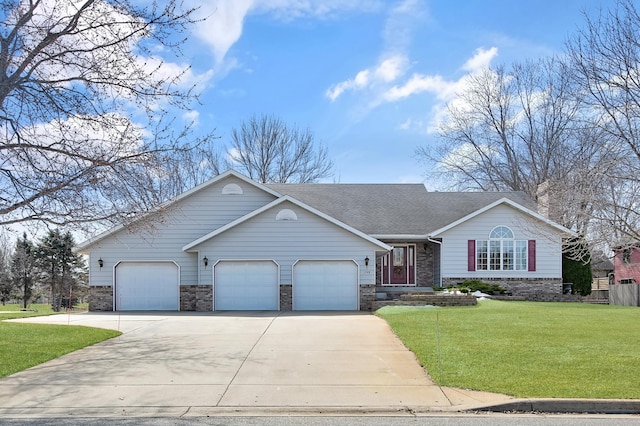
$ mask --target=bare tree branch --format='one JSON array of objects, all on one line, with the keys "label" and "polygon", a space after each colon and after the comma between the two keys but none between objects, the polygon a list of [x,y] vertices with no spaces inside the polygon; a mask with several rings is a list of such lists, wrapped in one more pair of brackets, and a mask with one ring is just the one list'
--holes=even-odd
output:
[{"label": "bare tree branch", "polygon": [[262,183],[311,183],[316,182],[320,179],[330,176],[333,164],[329,158],[326,147],[316,145],[314,135],[307,129],[303,130],[288,126],[281,119],[271,116],[264,115],[251,117],[248,121],[243,122],[240,128],[232,130],[232,139],[229,153],[230,159],[229,166],[245,173],[251,178]]},{"label": "bare tree branch", "polygon": [[184,178],[180,175],[168,186],[168,175],[185,170],[184,165],[197,163],[212,152],[212,134],[194,139],[189,126],[177,131],[172,130],[178,123],[166,112],[174,108],[183,109],[197,99],[192,86],[184,81],[188,68],[174,73],[155,52],[160,45],[168,52],[179,53],[182,35],[194,21],[191,17],[195,9],[184,9],[174,0],[142,7],[126,0],[0,0],[0,47],[0,225],[35,221],[60,225],[99,222],[122,223],[152,208],[210,173]]}]

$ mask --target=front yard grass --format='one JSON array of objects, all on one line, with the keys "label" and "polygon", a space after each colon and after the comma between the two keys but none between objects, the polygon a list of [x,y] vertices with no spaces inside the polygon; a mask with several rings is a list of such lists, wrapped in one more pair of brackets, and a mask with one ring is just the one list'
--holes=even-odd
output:
[{"label": "front yard grass", "polygon": [[[0,378],[7,376],[69,353],[119,335],[119,331],[79,326],[73,326],[19,323],[0,321]],[[21,318],[29,316],[48,315],[53,313],[48,305],[41,305],[33,306],[37,311],[22,312],[13,305],[0,306],[0,311],[13,311],[9,313],[0,313],[0,320],[4,319]]]},{"label": "front yard grass", "polygon": [[570,303],[555,303],[480,301],[477,307],[432,308],[388,307],[380,309],[377,314],[386,320],[405,345],[416,354],[419,361],[438,385],[501,393],[519,397],[640,399],[640,308]]}]

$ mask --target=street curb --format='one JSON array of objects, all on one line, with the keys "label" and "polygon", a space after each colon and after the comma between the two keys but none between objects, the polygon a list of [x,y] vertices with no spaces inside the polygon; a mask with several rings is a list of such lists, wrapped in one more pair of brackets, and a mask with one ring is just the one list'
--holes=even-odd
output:
[{"label": "street curb", "polygon": [[527,399],[488,406],[475,408],[468,411],[507,412],[538,412],[561,413],[609,414],[640,414],[640,400],[596,399]]}]

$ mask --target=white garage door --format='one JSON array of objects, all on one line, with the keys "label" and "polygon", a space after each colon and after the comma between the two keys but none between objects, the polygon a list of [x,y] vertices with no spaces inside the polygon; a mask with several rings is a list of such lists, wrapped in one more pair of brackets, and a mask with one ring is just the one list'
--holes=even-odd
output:
[{"label": "white garage door", "polygon": [[273,261],[221,261],[215,265],[214,280],[214,297],[216,310],[278,310],[279,300],[278,267]]},{"label": "white garage door", "polygon": [[294,265],[293,274],[293,310],[358,310],[358,288],[357,265],[352,261],[299,261]]},{"label": "white garage door", "polygon": [[116,297],[115,304],[117,310],[179,310],[179,274],[177,265],[171,262],[122,262],[116,266]]}]

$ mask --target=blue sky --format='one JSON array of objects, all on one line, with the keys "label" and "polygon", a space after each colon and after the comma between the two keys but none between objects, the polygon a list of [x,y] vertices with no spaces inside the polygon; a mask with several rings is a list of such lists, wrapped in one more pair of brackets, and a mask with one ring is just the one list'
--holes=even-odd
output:
[{"label": "blue sky", "polygon": [[335,164],[335,175],[327,180],[345,183],[382,183],[425,182],[426,165],[420,163],[413,154],[416,146],[434,144],[433,125],[444,105],[453,98],[465,76],[484,66],[533,59],[561,52],[566,38],[584,23],[583,10],[592,15],[615,4],[613,0],[407,0],[401,1],[347,0],[220,0],[207,2],[198,13],[211,16],[195,28],[184,49],[183,61],[192,63],[193,78],[198,80],[202,104],[186,115],[184,119],[195,119],[200,130],[215,129],[221,143],[229,142],[230,130],[254,114],[274,114],[291,125],[311,129],[319,143],[326,145]]}]

